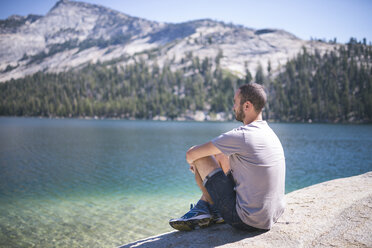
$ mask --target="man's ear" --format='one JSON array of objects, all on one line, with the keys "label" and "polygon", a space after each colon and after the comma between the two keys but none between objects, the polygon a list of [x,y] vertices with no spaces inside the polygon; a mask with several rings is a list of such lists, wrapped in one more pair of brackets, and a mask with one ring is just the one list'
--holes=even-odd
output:
[{"label": "man's ear", "polygon": [[253,107],[252,103],[250,101],[246,101],[243,106],[243,108],[247,110],[252,107]]}]

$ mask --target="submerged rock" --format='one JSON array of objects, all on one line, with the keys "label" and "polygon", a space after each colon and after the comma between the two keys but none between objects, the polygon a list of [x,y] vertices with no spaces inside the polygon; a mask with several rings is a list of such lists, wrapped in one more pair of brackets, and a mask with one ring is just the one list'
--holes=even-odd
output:
[{"label": "submerged rock", "polygon": [[236,230],[227,225],[216,225],[211,227],[190,232],[180,232],[176,231],[152,237],[121,246],[121,248],[138,247],[251,247],[365,247],[372,247],[372,171],[362,175],[325,182],[292,192],[286,195],[287,206],[286,211],[270,231],[249,233]]}]

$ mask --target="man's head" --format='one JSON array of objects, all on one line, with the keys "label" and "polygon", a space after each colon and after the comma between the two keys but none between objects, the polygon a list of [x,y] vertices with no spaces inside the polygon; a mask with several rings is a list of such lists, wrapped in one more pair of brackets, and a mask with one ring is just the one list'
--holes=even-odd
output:
[{"label": "man's head", "polygon": [[267,97],[263,86],[255,83],[251,83],[240,86],[235,95],[234,100],[234,111],[236,116],[236,120],[243,122],[245,125],[255,120],[259,116],[260,116],[267,99]]}]

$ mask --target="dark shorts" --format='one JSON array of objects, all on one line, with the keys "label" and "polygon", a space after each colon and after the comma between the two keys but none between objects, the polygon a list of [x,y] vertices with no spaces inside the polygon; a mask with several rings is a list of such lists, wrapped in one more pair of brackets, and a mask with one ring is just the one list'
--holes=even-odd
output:
[{"label": "dark shorts", "polygon": [[236,199],[235,184],[234,179],[230,171],[226,176],[222,170],[223,169],[218,169],[209,174],[204,181],[204,184],[214,203],[214,205],[220,213],[226,222],[235,228],[250,231],[263,231],[265,230],[255,228],[244,223],[240,218],[236,210]]}]

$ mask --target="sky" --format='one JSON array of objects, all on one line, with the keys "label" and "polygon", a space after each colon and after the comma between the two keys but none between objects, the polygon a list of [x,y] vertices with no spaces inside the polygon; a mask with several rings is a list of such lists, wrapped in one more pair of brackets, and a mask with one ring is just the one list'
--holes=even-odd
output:
[{"label": "sky", "polygon": [[[269,28],[282,29],[291,33],[302,39],[308,40],[313,39],[323,39],[327,41],[336,38],[338,43],[347,43],[351,37],[361,40],[366,37],[368,43],[372,42],[372,0],[227,0],[128,0],[81,0],[84,2],[102,5],[129,15],[143,18],[154,21],[173,23],[178,23],[187,21],[207,18],[228,23],[238,24],[250,28],[258,29]],[[33,14],[44,15],[56,4],[57,0],[0,0],[0,19],[5,19],[13,14],[24,15]]]}]

